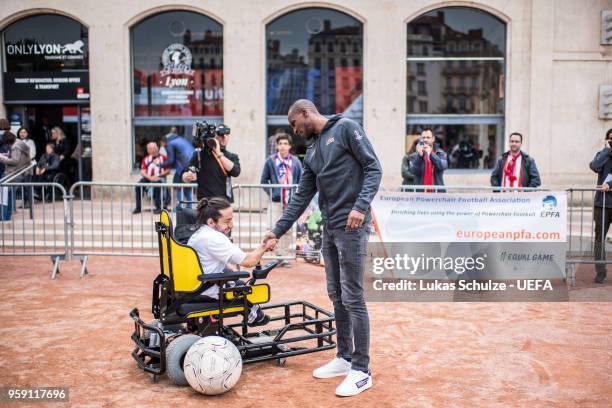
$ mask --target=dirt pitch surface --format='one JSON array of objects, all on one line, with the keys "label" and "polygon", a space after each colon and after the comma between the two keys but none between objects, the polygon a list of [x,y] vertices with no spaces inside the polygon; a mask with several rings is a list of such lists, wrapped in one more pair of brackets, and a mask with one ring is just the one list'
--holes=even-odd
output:
[{"label": "dirt pitch surface", "polygon": [[[145,321],[150,319],[151,282],[160,267],[156,258],[91,258],[89,265],[89,276],[79,279],[79,262],[61,263],[61,273],[54,282],[49,279],[50,263],[47,258],[1,257],[0,310],[0,386],[34,387],[39,386],[69,387],[70,403],[26,404],[35,407],[47,406],[134,407],[157,406],[281,407],[504,407],[509,406],[612,407],[612,303],[372,303],[368,305],[371,319],[371,366],[375,387],[358,396],[347,399],[336,398],[334,391],[341,378],[315,380],[310,371],[335,356],[331,351],[290,358],[284,368],[267,362],[245,366],[240,380],[230,392],[214,397],[200,395],[188,387],[177,387],[164,378],[153,384],[149,376],[138,369],[130,354],[132,347],[130,336],[133,326],[128,314],[133,307],[138,306]],[[326,308],[332,307],[325,293],[323,268],[298,262],[286,269],[276,269],[269,275],[273,301],[305,299]],[[12,403],[5,406],[26,406]],[[610,285],[601,290],[612,290]]]}]

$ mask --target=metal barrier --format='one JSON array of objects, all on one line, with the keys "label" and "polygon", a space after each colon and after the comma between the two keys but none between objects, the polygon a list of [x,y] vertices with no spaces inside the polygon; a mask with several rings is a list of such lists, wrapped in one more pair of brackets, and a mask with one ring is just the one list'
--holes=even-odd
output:
[{"label": "metal barrier", "polygon": [[[606,211],[602,211],[601,208],[606,208],[606,194],[602,194],[602,207],[595,206],[595,196],[598,191],[602,191],[601,187],[595,188],[571,188],[567,190],[568,196],[568,246],[566,262],[572,285],[576,284],[576,269],[579,264],[591,264],[596,267],[603,264],[605,269],[612,262],[610,254],[605,248],[606,236],[610,222],[610,213],[606,218]],[[596,213],[601,211],[601,215]]]},{"label": "metal barrier", "polygon": [[[280,197],[286,198],[285,202],[297,191],[297,184],[241,184],[233,187],[235,218],[232,236],[237,244],[244,250],[252,250],[260,243],[264,233],[272,229],[277,221],[281,216],[283,211],[283,202]],[[273,258],[283,260],[296,259],[296,223],[280,240],[275,255],[266,255],[265,258]]]},{"label": "metal barrier", "polygon": [[[53,263],[51,278],[54,279],[59,271],[59,260],[69,260],[70,255],[68,245],[68,215],[69,211],[68,196],[63,186],[56,183],[1,183],[0,188],[0,202],[2,210],[0,215],[0,240],[2,244],[0,248],[0,255],[5,256],[50,256]],[[29,212],[17,211],[17,198],[20,194],[23,209]],[[29,201],[26,206],[25,201]]]},{"label": "metal barrier", "polygon": [[70,223],[71,229],[70,244],[72,255],[81,261],[81,277],[86,274],[88,257],[92,255],[149,256],[158,256],[158,239],[153,225],[159,218],[158,213],[163,207],[173,211],[179,205],[176,193],[188,191],[195,196],[195,184],[78,182],[70,188]]},{"label": "metal barrier", "polygon": [[[391,191],[413,192],[417,192],[421,193],[425,192],[438,193],[451,193],[455,190],[462,193],[471,192],[487,192],[510,193],[546,191],[551,191],[547,188],[537,187],[505,187],[458,185],[444,186],[434,185],[436,186],[428,185],[401,185],[400,187]],[[390,191],[382,187],[381,190]]]},{"label": "metal barrier", "polygon": [[23,175],[25,175],[29,174],[29,171],[35,167],[37,162],[33,159],[29,164],[16,171],[12,173],[7,175],[0,179],[0,184],[4,184],[13,182],[14,181]]},{"label": "metal barrier", "polygon": [[[612,263],[612,256],[605,248],[605,238],[607,230],[605,222],[610,222],[610,215],[606,221],[605,211],[602,211],[599,225],[601,225],[601,246],[596,243],[595,200],[595,193],[601,190],[601,186],[596,188],[570,188],[565,190],[567,194],[567,240],[566,263],[566,279],[571,286],[576,286],[576,269],[579,264],[607,265]],[[441,190],[448,192],[458,191],[463,192],[476,192],[486,190],[503,193],[511,192],[515,193],[533,191],[550,191],[550,189],[521,187],[517,188],[465,186],[404,186],[399,187],[398,191],[420,191],[433,188],[434,192]],[[606,207],[606,195],[603,193],[603,203],[602,207]]]},{"label": "metal barrier", "polygon": [[[0,255],[50,256],[53,262],[52,279],[59,271],[59,261],[77,257],[81,263],[81,276],[87,274],[87,258],[92,255],[158,256],[157,237],[153,226],[158,217],[154,209],[165,207],[172,209],[178,207],[177,192],[181,189],[189,189],[194,198],[196,184],[114,183],[79,182],[73,185],[68,194],[60,183],[0,183],[0,204],[6,204],[0,213],[6,220],[0,222]],[[606,223],[611,223],[602,210],[601,223],[594,221],[594,195],[600,188],[571,188],[566,190],[568,197],[568,228],[566,274],[569,284],[576,284],[576,267],[581,264],[606,265],[612,262],[605,245]],[[235,209],[233,239],[246,252],[258,245],[264,233],[272,228],[282,213],[283,205],[272,198],[271,191],[289,195],[296,193],[297,185],[241,184],[233,187]],[[394,191],[443,190],[449,193],[495,191],[514,193],[521,191],[550,191],[542,188],[512,188],[465,186],[401,186]],[[297,223],[279,246],[279,252],[269,256],[279,259],[296,259]],[[29,205],[22,205],[23,211],[13,212],[17,201],[30,201]],[[133,215],[138,192],[141,197],[141,211]],[[601,246],[596,243],[596,224],[601,226]],[[389,191],[382,186],[380,191]]]},{"label": "metal barrier", "polygon": [[[190,189],[194,197],[196,184],[128,183],[112,183],[80,182],[73,185],[70,191],[70,245],[72,257],[79,259],[81,263],[81,276],[86,275],[88,257],[94,255],[149,256],[158,256],[157,236],[153,227],[158,218],[158,209],[165,208],[173,209],[178,206],[177,195],[178,189]],[[276,203],[264,192],[264,186],[267,190],[276,189],[291,194],[297,186],[293,185],[238,185],[233,188],[235,199],[234,229],[232,235],[236,243],[245,251],[253,249],[260,241],[265,231],[271,229],[273,223],[282,213],[281,203]],[[288,253],[274,257],[278,259],[294,259],[295,226],[288,242]],[[134,210],[138,208],[137,199],[144,194],[145,198],[141,198],[140,211],[134,214]],[[279,247],[283,248],[282,239]]]}]

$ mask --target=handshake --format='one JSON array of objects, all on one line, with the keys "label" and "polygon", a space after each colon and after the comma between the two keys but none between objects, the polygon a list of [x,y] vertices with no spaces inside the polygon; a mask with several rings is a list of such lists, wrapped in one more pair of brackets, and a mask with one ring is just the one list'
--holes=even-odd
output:
[{"label": "handshake", "polygon": [[260,246],[263,247],[264,251],[273,251],[276,246],[278,242],[278,238],[270,231],[269,231],[264,234]]}]

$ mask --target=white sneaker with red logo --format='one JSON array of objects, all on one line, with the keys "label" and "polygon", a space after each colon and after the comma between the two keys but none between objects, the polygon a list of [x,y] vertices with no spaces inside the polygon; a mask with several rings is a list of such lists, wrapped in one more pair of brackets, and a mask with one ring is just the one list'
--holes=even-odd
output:
[{"label": "white sneaker with red logo", "polygon": [[348,374],[351,368],[351,363],[342,358],[337,357],[328,363],[318,368],[313,371],[313,376],[320,379],[336,377],[337,376],[343,376]]},{"label": "white sneaker with red logo", "polygon": [[348,374],[344,380],[336,389],[336,395],[344,397],[353,396],[358,394],[372,387],[373,386],[371,373],[365,373],[361,371],[351,369]]}]

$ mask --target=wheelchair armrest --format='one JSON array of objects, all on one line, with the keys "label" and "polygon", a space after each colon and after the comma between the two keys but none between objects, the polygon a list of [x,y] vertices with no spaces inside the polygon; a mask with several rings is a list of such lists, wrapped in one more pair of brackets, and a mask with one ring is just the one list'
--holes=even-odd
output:
[{"label": "wheelchair armrest", "polygon": [[226,272],[228,273],[206,274],[202,274],[198,276],[198,280],[205,282],[223,282],[232,281],[243,278],[248,278],[250,275],[246,272]]},{"label": "wheelchair armrest", "polygon": [[253,269],[252,274],[255,279],[265,279],[270,271],[277,266],[280,262],[276,260],[269,263],[262,267],[259,264]]}]

